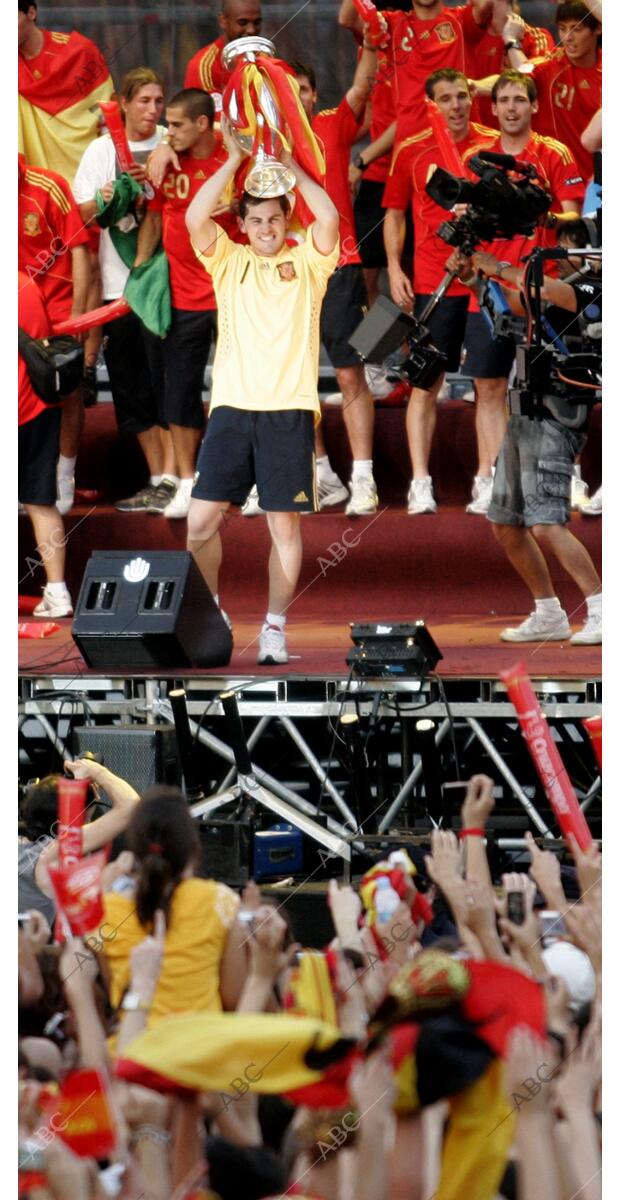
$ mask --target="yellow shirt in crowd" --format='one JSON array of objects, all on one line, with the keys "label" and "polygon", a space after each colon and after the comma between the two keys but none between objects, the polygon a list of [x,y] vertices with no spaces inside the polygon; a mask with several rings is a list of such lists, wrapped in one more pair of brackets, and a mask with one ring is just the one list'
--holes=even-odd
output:
[{"label": "yellow shirt in crowd", "polygon": [[[148,1020],[148,1025],[169,1014],[185,1012],[217,1012],[222,1010],[219,988],[220,965],[229,931],[234,921],[240,901],[235,893],[223,884],[210,880],[191,878],[180,883],[174,891],[169,912],[162,969]],[[110,997],[113,1007],[118,1007],[129,984],[130,972],[130,951],[148,935],[138,921],[133,897],[112,892],[104,893],[105,918],[100,931],[110,972]]]},{"label": "yellow shirt in crowd", "polygon": [[311,226],[303,244],[292,247],[284,245],[278,255],[271,257],[260,256],[248,246],[233,243],[223,231],[217,238],[213,255],[207,257],[194,245],[196,255],[213,280],[218,312],[218,337],[213,372],[211,409],[224,405],[246,410],[276,411],[297,409],[310,410],[320,416],[317,381],[319,356],[321,303],[328,281],[338,262],[339,242],[330,254],[322,255],[314,245]]}]

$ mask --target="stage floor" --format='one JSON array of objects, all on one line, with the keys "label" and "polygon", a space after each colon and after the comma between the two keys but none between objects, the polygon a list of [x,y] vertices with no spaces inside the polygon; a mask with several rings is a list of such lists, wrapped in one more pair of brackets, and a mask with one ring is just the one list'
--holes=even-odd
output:
[{"label": "stage floor", "polygon": [[[347,675],[346,656],[351,645],[348,626],[342,618],[326,616],[323,620],[291,619],[288,629],[290,659],[288,664],[276,667],[262,667],[255,664],[259,626],[255,620],[234,620],[234,651],[229,667],[210,670],[180,669],[176,671],[106,670],[89,668],[71,638],[71,620],[59,620],[60,630],[45,640],[19,640],[19,671],[28,676],[91,677],[133,675],[140,676],[157,674],[157,678],[204,675],[226,678],[236,677],[319,678],[335,677],[345,679]],[[445,678],[492,679],[516,661],[522,658],[531,677],[538,678],[587,680],[599,678],[601,673],[601,647],[574,647],[567,643],[509,644],[499,642],[499,633],[508,623],[518,623],[523,614],[484,617],[460,612],[427,617],[428,627],[444,656],[436,671]],[[411,611],[390,611],[390,620],[411,620]],[[368,620],[385,618],[385,613],[368,611]]]}]

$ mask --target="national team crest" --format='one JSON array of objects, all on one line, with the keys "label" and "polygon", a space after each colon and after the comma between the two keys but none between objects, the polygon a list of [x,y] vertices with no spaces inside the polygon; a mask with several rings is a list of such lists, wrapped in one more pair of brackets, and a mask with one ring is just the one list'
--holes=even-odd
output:
[{"label": "national team crest", "polygon": [[287,261],[277,265],[277,270],[280,278],[284,281],[292,281],[297,278],[297,276],[293,261]]},{"label": "national team crest", "polygon": [[23,224],[23,231],[26,236],[38,236],[41,232],[39,214],[35,212],[29,212],[24,215]]},{"label": "national team crest", "polygon": [[439,40],[444,43],[449,43],[456,40],[456,34],[452,26],[448,21],[435,26],[435,32]]}]

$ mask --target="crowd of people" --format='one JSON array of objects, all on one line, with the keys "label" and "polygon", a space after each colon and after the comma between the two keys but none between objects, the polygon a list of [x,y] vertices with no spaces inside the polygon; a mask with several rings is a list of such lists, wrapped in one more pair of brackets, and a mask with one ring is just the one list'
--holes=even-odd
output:
[{"label": "crowd of people", "polygon": [[240,893],[201,875],[198,830],[181,792],[164,785],[142,795],[102,765],[86,758],[65,763],[66,773],[89,781],[89,804],[106,797],[109,810],[81,828],[83,854],[114,845],[100,882],[100,916],[80,937],[68,925],[50,876],[58,857],[58,775],[30,784],[23,799],[19,859],[19,1195],[30,1200],[172,1200],[261,1200],[298,1196],[310,1200],[534,1200],[597,1200],[601,1195],[601,853],[595,843],[581,850],[571,834],[563,855],[541,848],[530,834],[512,872],[493,878],[484,839],[494,805],[492,780],[480,774],[469,780],[457,832],[434,830],[426,855],[419,847],[368,856],[367,871],[354,887],[331,878],[326,895],[334,936],[321,951],[298,943],[284,903],[251,882]]},{"label": "crowd of people", "polygon": [[[246,167],[222,110],[222,95],[231,76],[222,54],[230,41],[262,31],[259,0],[224,0],[219,18],[221,35],[188,62],[183,88],[168,98],[155,64],[128,70],[117,89],[98,49],[78,32],[58,33],[40,27],[36,5],[19,0],[19,320],[28,335],[42,337],[60,323],[109,305],[116,318],[84,332],[85,383],[58,408],[45,407],[20,357],[20,501],[32,519],[37,543],[45,546],[46,585],[35,615],[51,618],[71,615],[62,520],[74,503],[74,476],[86,405],[94,399],[97,358],[103,352],[119,431],[136,436],[148,465],[149,483],[117,503],[117,509],[188,520],[188,545],[215,595],[221,551],[219,528],[231,505],[249,516],[266,511],[272,543],[267,611],[259,642],[259,663],[287,662],[286,619],[302,563],[300,514],[346,502],[346,516],[372,515],[379,503],[373,470],[374,394],[386,381],[364,365],[349,339],[383,285],[401,308],[419,316],[446,273],[451,248],[437,233],[447,213],[425,190],[436,168],[450,166],[430,118],[429,100],[440,112],[464,176],[474,179],[468,163],[483,150],[529,163],[552,202],[534,233],[479,245],[476,263],[452,261],[452,281],[426,323],[449,371],[462,367],[474,381],[478,459],[467,513],[488,515],[536,603],[531,616],[501,636],[519,641],[572,637],[569,623],[546,570],[541,546],[552,550],[583,592],[588,616],[572,641],[590,644],[601,641],[600,580],[587,552],[565,528],[573,505],[598,515],[602,492],[589,500],[578,462],[586,427],[566,429],[554,417],[536,422],[542,443],[521,454],[507,448],[507,386],[515,358],[515,338],[492,336],[468,277],[498,282],[512,304],[522,264],[535,247],[590,245],[593,225],[580,219],[601,136],[601,0],[563,0],[557,6],[554,31],[528,26],[515,0],[475,0],[451,9],[438,0],[417,0],[381,11],[377,25],[364,25],[352,0],[343,0],[338,21],[359,44],[352,84],[336,108],[317,112],[316,69],[305,60],[288,63],[309,136],[324,156],[325,175],[302,182],[299,147],[291,147],[295,197],[257,202],[238,184]],[[438,510],[428,465],[444,373],[428,388],[400,384],[412,472],[406,510],[414,517]],[[322,436],[317,379],[320,342],[334,367],[351,457],[351,475],[346,486],[331,467]],[[97,122],[98,105],[117,96],[132,163],[121,172],[111,135]],[[213,342],[216,350],[206,438],[203,393],[205,368]],[[585,293],[575,288],[554,306],[574,314],[586,307]],[[258,213],[273,221],[269,237],[259,228]],[[234,271],[218,257],[225,245]],[[520,452],[525,428],[513,440]]]}]

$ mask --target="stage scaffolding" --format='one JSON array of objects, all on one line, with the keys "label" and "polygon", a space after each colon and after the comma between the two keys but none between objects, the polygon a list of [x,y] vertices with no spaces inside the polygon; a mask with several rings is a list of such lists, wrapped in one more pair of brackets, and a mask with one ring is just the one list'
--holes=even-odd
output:
[{"label": "stage scaffolding", "polygon": [[[185,688],[191,732],[202,757],[203,783],[207,804],[199,810],[205,820],[216,808],[218,817],[226,815],[223,805],[239,782],[219,693],[234,690],[256,781],[277,798],[270,817],[292,821],[348,874],[353,852],[364,847],[364,836],[387,837],[398,833],[408,840],[423,841],[433,826],[449,823],[454,813],[433,806],[429,780],[417,738],[417,721],[432,722],[437,777],[443,786],[483,770],[494,778],[496,803],[492,826],[497,848],[518,853],[527,828],[552,848],[558,830],[536,777],[503,685],[494,679],[429,678],[425,680],[350,680],[344,675],[334,678],[197,677],[153,677],[21,678],[18,710],[22,777],[44,744],[47,757],[72,757],[72,730],[76,724],[113,726],[120,736],[128,728],[171,725],[170,690]],[[601,831],[601,779],[582,720],[601,712],[600,679],[532,680],[581,805],[597,838]],[[347,749],[343,717],[353,720],[360,736],[353,753]]]}]

